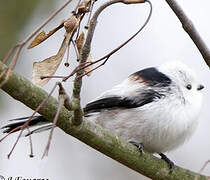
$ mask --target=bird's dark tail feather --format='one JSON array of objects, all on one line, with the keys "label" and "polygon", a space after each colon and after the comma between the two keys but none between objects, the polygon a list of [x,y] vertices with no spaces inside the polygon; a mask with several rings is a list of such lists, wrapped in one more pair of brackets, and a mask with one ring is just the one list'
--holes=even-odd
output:
[{"label": "bird's dark tail feather", "polygon": [[[49,124],[44,126],[43,126],[36,129],[32,131],[31,132],[30,134],[38,132],[41,132],[47,130],[51,128],[50,122],[42,116],[34,116],[30,122],[29,123],[29,127],[42,125],[45,124]],[[11,121],[12,121],[12,123],[6,125],[1,128],[2,129],[4,129],[3,133],[8,133],[12,130],[24,124],[30,117],[29,115],[29,117],[25,117],[14,119],[8,120]],[[19,130],[21,129],[19,129],[15,131],[13,132],[15,132]],[[28,133],[26,136],[29,135]],[[13,122],[14,120],[16,122]]]}]

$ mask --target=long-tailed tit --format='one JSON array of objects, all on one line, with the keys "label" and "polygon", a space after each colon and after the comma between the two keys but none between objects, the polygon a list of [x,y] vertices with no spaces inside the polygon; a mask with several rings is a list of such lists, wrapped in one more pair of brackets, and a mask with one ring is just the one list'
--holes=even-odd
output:
[{"label": "long-tailed tit", "polygon": [[[120,84],[103,93],[102,95],[86,105],[84,109],[85,119],[93,122],[97,124],[137,146],[141,153],[143,149],[150,153],[158,153],[169,165],[171,172],[174,166],[173,162],[168,159],[163,153],[174,149],[183,144],[186,140],[190,138],[197,126],[199,113],[201,108],[202,100],[202,95],[201,90],[205,87],[199,83],[193,71],[181,62],[172,61],[155,68],[154,67],[141,70],[132,74]],[[41,122],[48,123],[48,121],[42,116],[36,116],[31,122],[31,126]],[[18,126],[22,125],[23,122],[17,122],[5,126],[2,128],[7,128],[4,132],[8,133],[11,130]],[[49,125],[34,131],[37,132],[50,128]]]}]

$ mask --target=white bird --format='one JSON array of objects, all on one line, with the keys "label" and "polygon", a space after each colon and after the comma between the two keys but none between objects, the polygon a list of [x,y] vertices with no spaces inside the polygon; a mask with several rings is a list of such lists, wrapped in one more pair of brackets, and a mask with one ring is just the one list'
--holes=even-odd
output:
[{"label": "white bird", "polygon": [[[140,152],[146,151],[150,153],[158,153],[169,165],[171,173],[175,164],[162,153],[173,150],[183,144],[186,140],[190,138],[197,127],[199,114],[201,109],[202,101],[202,93],[201,91],[204,87],[198,80],[194,72],[184,64],[176,61],[172,61],[164,64],[156,68],[146,68],[131,75],[121,83],[107,91],[93,101],[87,104],[84,109],[85,119],[94,122],[109,131],[137,146]],[[37,116],[31,121],[31,125],[35,125],[40,122],[49,123],[43,116]],[[22,125],[23,122],[17,122],[5,126],[2,128],[7,128],[4,132],[8,132],[18,126]],[[43,128],[39,128],[33,132],[39,132],[52,127],[48,125]],[[15,120],[24,119],[25,118],[19,118]]]}]

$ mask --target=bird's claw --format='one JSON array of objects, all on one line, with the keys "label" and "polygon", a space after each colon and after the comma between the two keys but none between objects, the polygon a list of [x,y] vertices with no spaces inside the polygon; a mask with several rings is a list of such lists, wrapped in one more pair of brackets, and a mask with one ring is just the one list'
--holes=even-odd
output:
[{"label": "bird's claw", "polygon": [[143,147],[142,143],[140,143],[133,141],[129,141],[129,143],[130,143],[137,147],[142,157],[143,153]]},{"label": "bird's claw", "polygon": [[169,166],[170,175],[172,173],[175,166],[173,162],[174,161],[172,161],[164,154],[162,153],[158,154],[162,157],[160,158],[163,159]]}]

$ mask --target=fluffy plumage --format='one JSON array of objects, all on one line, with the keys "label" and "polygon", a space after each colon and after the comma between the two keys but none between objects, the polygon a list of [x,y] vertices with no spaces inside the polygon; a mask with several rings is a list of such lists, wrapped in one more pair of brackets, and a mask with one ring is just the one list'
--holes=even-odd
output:
[{"label": "fluffy plumage", "polygon": [[[111,132],[127,140],[141,143],[146,151],[153,153],[159,153],[169,151],[174,149],[185,142],[193,133],[197,126],[199,113],[201,108],[202,96],[201,90],[203,87],[198,81],[194,72],[181,62],[169,62],[157,68],[148,68],[135,73],[130,76],[120,84],[105,92],[91,103],[87,104],[84,110],[88,120],[95,122]],[[189,90],[188,88],[190,84],[191,88]]]}]

